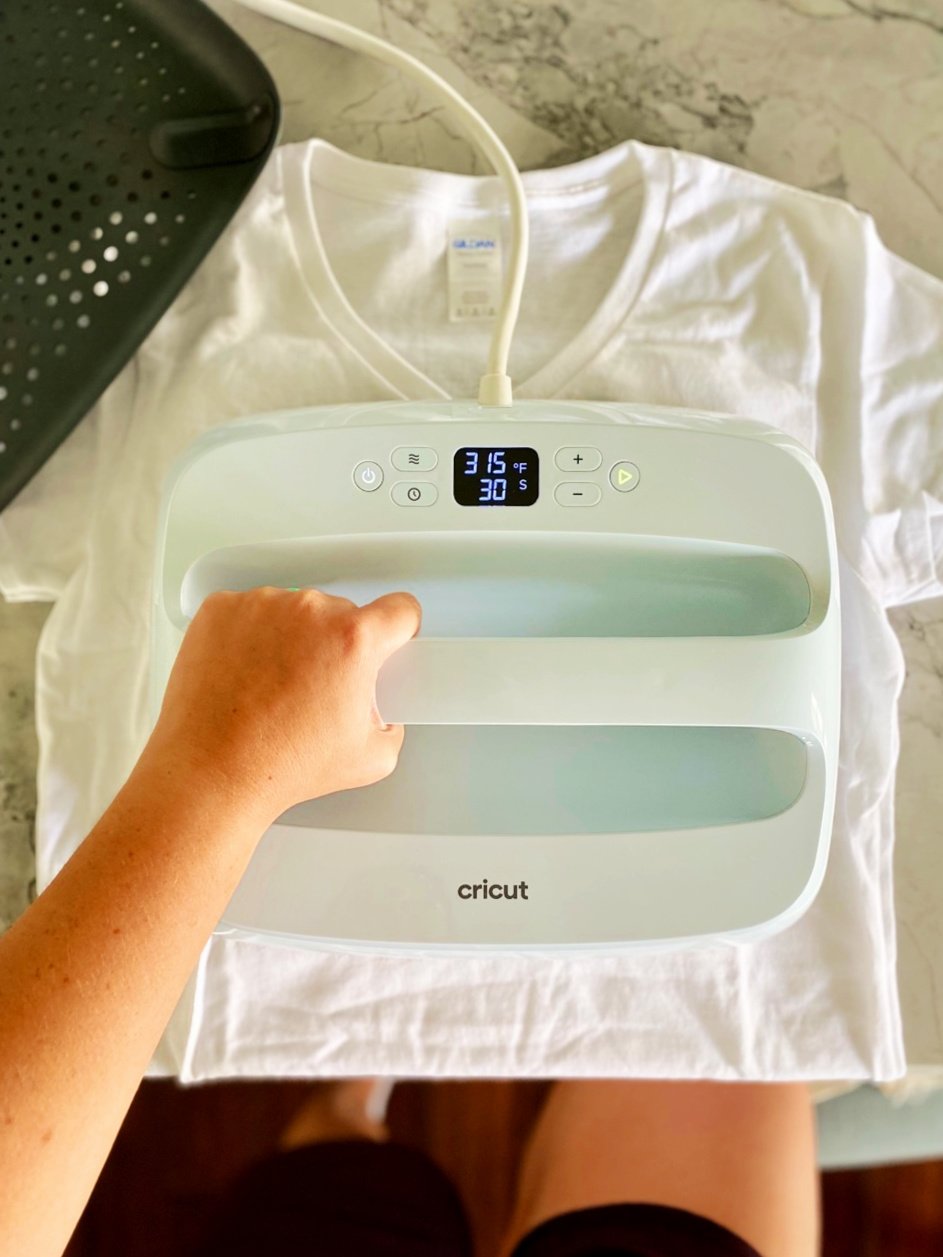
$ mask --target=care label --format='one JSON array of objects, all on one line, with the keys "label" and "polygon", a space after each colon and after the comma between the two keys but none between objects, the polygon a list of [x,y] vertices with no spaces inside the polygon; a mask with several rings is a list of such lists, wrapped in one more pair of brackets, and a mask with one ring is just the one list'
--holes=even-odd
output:
[{"label": "care label", "polygon": [[451,223],[448,230],[448,298],[450,322],[492,320],[497,314],[502,292],[502,261],[498,219],[486,219],[471,223]]}]

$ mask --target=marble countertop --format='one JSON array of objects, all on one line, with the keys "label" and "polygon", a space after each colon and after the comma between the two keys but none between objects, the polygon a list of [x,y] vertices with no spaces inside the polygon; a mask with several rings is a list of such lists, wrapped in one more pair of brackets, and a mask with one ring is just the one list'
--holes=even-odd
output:
[{"label": "marble countertop", "polygon": [[[887,245],[923,268],[943,278],[943,0],[671,0],[319,0],[316,9],[381,34],[439,71],[486,115],[523,168],[556,165],[598,152],[630,137],[699,152],[796,185],[847,199],[873,216]],[[915,1072],[943,1069],[943,664],[943,599],[891,611],[890,619],[906,653],[907,677],[901,701],[901,748],[897,782],[895,875],[901,1000],[908,1062]],[[282,143],[318,135],[361,157],[462,172],[486,173],[484,164],[442,108],[396,72],[238,9],[228,0],[213,4],[261,54],[277,81],[284,108]],[[33,891],[32,829],[34,820],[36,747],[32,720],[33,658],[46,611],[41,605],[0,603],[0,929],[24,909]]]}]

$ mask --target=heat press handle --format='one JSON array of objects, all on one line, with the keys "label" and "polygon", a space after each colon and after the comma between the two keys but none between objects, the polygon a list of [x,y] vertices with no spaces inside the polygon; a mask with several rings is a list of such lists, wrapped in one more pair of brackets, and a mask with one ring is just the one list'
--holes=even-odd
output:
[{"label": "heat press handle", "polygon": [[461,725],[707,725],[782,728],[822,736],[822,706],[816,701],[815,662],[820,652],[815,637],[822,627],[767,636],[737,637],[538,638],[419,638],[403,646],[380,668],[376,700],[383,719],[391,723]]}]

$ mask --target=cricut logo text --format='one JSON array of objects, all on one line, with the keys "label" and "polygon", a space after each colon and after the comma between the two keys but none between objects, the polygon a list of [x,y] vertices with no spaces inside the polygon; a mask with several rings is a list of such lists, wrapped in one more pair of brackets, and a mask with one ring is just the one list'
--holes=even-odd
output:
[{"label": "cricut logo text", "polygon": [[472,884],[466,883],[459,886],[457,892],[459,897],[466,900],[473,899],[528,899],[528,884],[523,881],[509,886],[507,883],[489,883],[486,879],[479,883]]}]

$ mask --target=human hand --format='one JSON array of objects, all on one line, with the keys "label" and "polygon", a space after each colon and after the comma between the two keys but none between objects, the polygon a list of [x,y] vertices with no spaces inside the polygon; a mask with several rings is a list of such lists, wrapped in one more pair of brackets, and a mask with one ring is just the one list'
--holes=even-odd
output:
[{"label": "human hand", "polygon": [[375,700],[376,675],[387,658],[418,633],[422,610],[413,595],[390,593],[363,607],[316,590],[291,591],[266,586],[245,592],[216,592],[205,599],[188,628],[169,679],[159,718],[146,753],[168,756],[210,774],[228,790],[245,793],[245,802],[273,818],[297,802],[340,790],[371,784],[389,775],[396,765],[404,735],[403,725],[383,725]]}]

